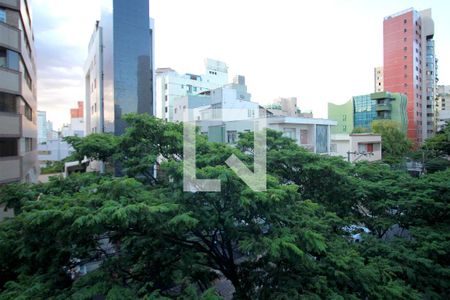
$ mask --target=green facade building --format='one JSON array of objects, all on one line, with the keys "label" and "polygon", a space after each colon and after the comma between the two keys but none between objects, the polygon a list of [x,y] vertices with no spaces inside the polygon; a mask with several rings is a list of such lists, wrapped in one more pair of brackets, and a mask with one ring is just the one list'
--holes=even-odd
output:
[{"label": "green facade building", "polygon": [[375,120],[380,120],[384,119],[396,121],[400,125],[400,129],[406,134],[408,125],[407,108],[407,99],[406,95],[398,93],[380,92],[367,95],[355,96],[345,104],[339,105],[328,103],[328,118],[339,123],[332,130],[333,135],[341,133],[350,134],[356,128],[362,128],[370,131],[371,123]]},{"label": "green facade building", "polygon": [[332,134],[343,133],[347,133],[349,134],[353,132],[354,126],[353,100],[352,99],[345,103],[346,104],[338,105],[332,103],[328,103],[328,119],[335,121],[337,121],[337,126],[332,127],[331,132]]}]

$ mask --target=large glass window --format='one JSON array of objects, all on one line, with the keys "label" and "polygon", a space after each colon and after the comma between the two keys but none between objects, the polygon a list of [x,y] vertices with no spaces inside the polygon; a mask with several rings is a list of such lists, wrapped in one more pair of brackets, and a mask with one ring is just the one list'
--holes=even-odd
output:
[{"label": "large glass window", "polygon": [[0,8],[0,22],[1,22],[5,23],[6,21],[6,12],[5,10]]},{"label": "large glass window", "polygon": [[4,157],[17,156],[18,154],[18,139],[14,138],[0,138],[0,157]]},{"label": "large glass window", "polygon": [[14,51],[12,51],[2,47],[0,47],[0,67],[8,68],[14,70],[19,71],[19,64],[20,58],[18,53]]},{"label": "large glass window", "polygon": [[17,113],[17,103],[16,96],[14,95],[9,94],[5,93],[0,93],[0,112],[6,112],[13,113]]},{"label": "large glass window", "polygon": [[7,50],[4,48],[0,48],[0,67],[2,67],[6,68],[7,66]]},{"label": "large glass window", "polygon": [[317,125],[316,128],[316,152],[319,153],[327,153],[328,151],[328,126],[324,125]]},{"label": "large glass window", "polygon": [[24,114],[27,119],[31,121],[33,120],[32,114],[32,110],[30,106],[29,105],[25,103]]}]

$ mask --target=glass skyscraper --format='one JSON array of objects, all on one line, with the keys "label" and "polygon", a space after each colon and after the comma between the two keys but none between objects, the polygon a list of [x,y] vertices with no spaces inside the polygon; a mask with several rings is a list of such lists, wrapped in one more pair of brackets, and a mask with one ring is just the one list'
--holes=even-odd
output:
[{"label": "glass skyscraper", "polygon": [[101,21],[97,24],[89,46],[89,54],[86,66],[86,103],[87,133],[98,132],[110,132],[120,136],[125,130],[126,125],[122,118],[126,113],[147,113],[153,116],[153,68],[153,32],[152,23],[149,16],[149,0],[103,0]]}]

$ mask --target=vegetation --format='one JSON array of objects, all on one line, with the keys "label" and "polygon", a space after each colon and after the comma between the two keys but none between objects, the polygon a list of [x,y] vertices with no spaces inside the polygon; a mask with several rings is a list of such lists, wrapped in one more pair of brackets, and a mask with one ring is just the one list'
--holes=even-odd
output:
[{"label": "vegetation", "polygon": [[[126,177],[118,178],[95,174],[74,175],[67,178],[52,178],[49,183],[31,186],[23,184],[5,186],[0,192],[0,201],[16,211],[16,217],[0,223],[0,299],[91,299],[97,295],[109,299],[220,299],[214,284],[227,280],[235,290],[234,298],[242,299],[447,299],[450,290],[450,170],[415,178],[381,164],[362,163],[351,165],[338,158],[319,156],[306,151],[277,132],[267,131],[268,192],[256,193],[249,189],[223,162],[233,153],[252,166],[253,134],[242,134],[236,147],[208,142],[204,136],[197,135],[197,177],[202,178],[220,178],[223,190],[218,193],[184,193],[182,178],[182,127],[142,115],[130,115],[126,117],[130,127],[122,137],[99,135],[75,140],[78,158],[101,159],[108,162],[120,160]],[[362,242],[355,242],[351,225],[366,226],[371,232],[360,234]],[[94,263],[99,264],[83,277],[80,270]],[[160,161],[159,175],[156,179],[150,169]]]},{"label": "vegetation", "polygon": [[396,163],[400,162],[411,149],[413,144],[411,142],[400,129],[400,125],[396,122],[391,120],[376,120],[372,122],[372,132],[378,134],[382,135],[382,148],[383,160],[389,163]]}]

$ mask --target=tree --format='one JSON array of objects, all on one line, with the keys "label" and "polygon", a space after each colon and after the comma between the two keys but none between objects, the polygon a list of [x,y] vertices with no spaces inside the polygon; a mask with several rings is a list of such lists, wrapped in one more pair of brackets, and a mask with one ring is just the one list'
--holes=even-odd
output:
[{"label": "tree", "polygon": [[[223,162],[233,153],[251,167],[253,160],[252,132],[241,134],[237,147],[208,142],[201,134],[197,138],[197,177],[221,179],[222,191],[218,193],[183,193],[181,126],[145,116],[133,115],[127,117],[130,128],[117,144],[114,155],[124,158],[124,172],[131,177],[115,178],[94,174],[73,175],[66,178],[54,178],[47,184],[6,186],[0,194],[3,203],[16,209],[16,217],[0,224],[0,299],[34,298],[39,299],[91,299],[97,295],[111,299],[218,299],[214,283],[227,281],[231,283],[235,299],[295,299],[299,298],[402,299],[444,298],[450,293],[449,254],[449,172],[440,172],[417,179],[379,164],[349,164],[341,160],[309,153],[275,131],[267,132],[268,192],[256,193],[249,189]],[[364,234],[362,243],[355,243],[345,228],[352,224],[368,226],[372,234]],[[156,161],[160,161],[161,176],[154,180],[144,174]],[[394,225],[404,228],[413,238],[396,237],[390,234]],[[95,262],[98,266],[82,277],[79,268]]]},{"label": "tree", "polygon": [[389,163],[395,163],[401,161],[412,147],[412,144],[405,135],[400,129],[400,125],[396,122],[391,120],[376,120],[372,122],[372,132],[378,134],[382,135],[382,144],[383,160]]},{"label": "tree", "polygon": [[447,123],[444,128],[433,137],[427,139],[422,147],[422,149],[424,149],[428,151],[433,151],[437,154],[435,156],[442,155],[450,156],[450,123]]},{"label": "tree", "polygon": [[107,163],[112,163],[116,154],[118,150],[118,146],[119,138],[112,134],[106,133],[95,133],[87,136],[83,138],[77,136],[65,137],[64,140],[70,144],[74,148],[75,152],[73,155],[75,159],[81,162],[86,158],[92,161],[96,160],[101,161]]}]

